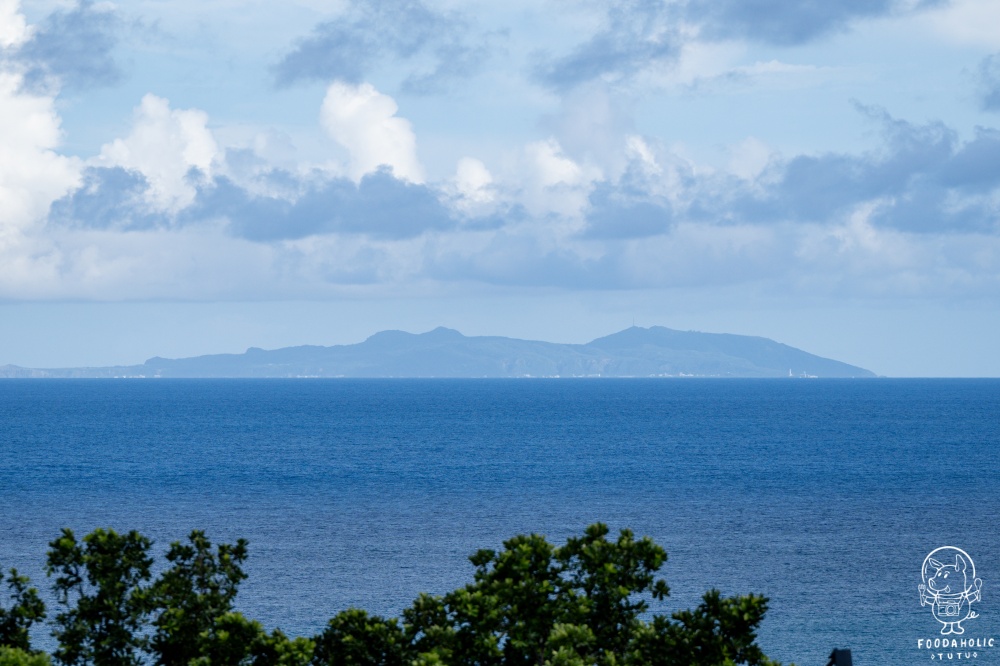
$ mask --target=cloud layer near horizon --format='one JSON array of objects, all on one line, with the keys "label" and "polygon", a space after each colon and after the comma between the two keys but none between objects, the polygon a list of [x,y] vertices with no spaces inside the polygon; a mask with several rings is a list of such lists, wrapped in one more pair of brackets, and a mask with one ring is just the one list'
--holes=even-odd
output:
[{"label": "cloud layer near horizon", "polygon": [[[17,2],[0,0],[0,207],[0,299],[216,299],[317,298],[348,294],[414,294],[472,286],[585,290],[682,288],[759,283],[779,292],[865,298],[995,296],[1000,275],[1000,130],[982,125],[966,133],[942,120],[913,121],[876,106],[854,103],[852,114],[872,137],[867,147],[786,154],[750,136],[731,148],[730,164],[705,164],[672,139],[643,130],[637,120],[638,86],[744,85],[756,76],[800,77],[802,70],[773,61],[747,66],[717,62],[755,42],[780,50],[830,38],[868,20],[904,20],[947,5],[942,2],[792,2],[785,12],[768,11],[769,3],[634,1],[579,15],[583,37],[541,47],[504,26],[486,25],[430,2],[357,0],[294,40],[267,72],[281,88],[322,81],[322,98],[311,111],[316,141],[326,141],[325,159],[278,158],[267,133],[239,140],[206,109],[180,106],[153,90],[135,101],[126,127],[87,156],[63,153],[59,98],[68,90],[113,85],[125,75],[111,55],[126,21],[117,9],[88,2],[59,10],[34,26],[24,19]],[[548,129],[487,155],[463,149],[446,169],[423,160],[424,135],[400,102],[441,94],[440,110],[447,114],[454,85],[483,75],[504,49],[518,51],[517,86],[555,101],[538,125]],[[969,106],[996,111],[996,55],[970,62]]]}]

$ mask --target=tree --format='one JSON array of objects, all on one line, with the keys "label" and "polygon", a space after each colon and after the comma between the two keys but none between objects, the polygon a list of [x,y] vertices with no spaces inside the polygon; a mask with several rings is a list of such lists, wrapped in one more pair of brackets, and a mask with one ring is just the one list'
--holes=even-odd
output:
[{"label": "tree", "polygon": [[161,574],[149,589],[149,610],[155,615],[153,622],[155,630],[150,642],[150,649],[158,666],[187,666],[192,660],[209,653],[213,649],[207,644],[215,635],[207,629],[213,627],[217,619],[232,611],[232,605],[238,591],[239,583],[247,577],[241,566],[247,555],[247,542],[241,538],[235,545],[221,544],[213,552],[212,545],[203,532],[195,530],[188,536],[188,543],[173,542],[165,558],[173,565]]},{"label": "tree", "polygon": [[554,547],[539,535],[519,536],[505,542],[503,551],[482,550],[469,558],[476,567],[473,583],[441,597],[423,595],[404,613],[405,629],[413,644],[412,657],[419,662],[488,666],[579,666],[601,664],[722,666],[731,664],[772,665],[755,643],[755,631],[766,611],[766,598],[752,596],[725,598],[713,590],[695,611],[678,613],[671,618],[656,615],[648,622],[641,618],[649,609],[645,596],[663,600],[669,592],[666,583],[655,575],[667,560],[666,552],[649,538],[636,539],[630,531],[622,529],[616,541],[607,540],[608,528],[601,523],[588,527],[583,537],[569,539],[564,546]]},{"label": "tree", "polygon": [[150,587],[148,599],[155,631],[150,642],[150,650],[158,666],[305,666],[312,658],[314,643],[308,638],[289,638],[278,629],[268,635],[259,623],[232,611],[239,583],[247,577],[241,566],[247,557],[247,541],[240,538],[236,544],[219,544],[215,550],[203,531],[194,530],[188,537],[188,543],[173,542],[166,556],[172,566],[161,574]]},{"label": "tree", "polygon": [[[7,581],[11,603],[10,608],[5,608],[0,603],[0,647],[16,648],[26,652],[31,652],[30,639],[30,629],[33,624],[45,618],[46,609],[35,588],[29,587],[30,581],[27,577],[19,575],[16,569],[11,569]],[[0,572],[0,586],[4,581],[4,576]]]},{"label": "tree", "polygon": [[624,654],[637,627],[639,616],[648,610],[648,602],[636,596],[647,593],[654,599],[662,600],[668,596],[669,589],[664,580],[655,578],[656,573],[667,561],[667,552],[647,537],[637,540],[630,530],[622,530],[616,542],[607,541],[608,527],[602,524],[596,524],[587,528],[583,537],[569,539],[565,545],[556,552],[563,569],[563,576],[568,578],[567,594],[577,601],[571,608],[570,620],[576,625],[587,627],[593,634],[593,644],[608,654]]},{"label": "tree", "polygon": [[63,529],[60,537],[50,543],[47,564],[47,575],[56,575],[53,587],[59,603],[66,609],[55,617],[54,635],[60,643],[54,655],[56,660],[68,666],[138,666],[142,664],[141,652],[146,642],[141,634],[147,614],[146,590],[140,585],[149,579],[152,560],[148,553],[151,541],[134,531],[121,535],[113,530],[97,529],[78,542],[71,530]]}]

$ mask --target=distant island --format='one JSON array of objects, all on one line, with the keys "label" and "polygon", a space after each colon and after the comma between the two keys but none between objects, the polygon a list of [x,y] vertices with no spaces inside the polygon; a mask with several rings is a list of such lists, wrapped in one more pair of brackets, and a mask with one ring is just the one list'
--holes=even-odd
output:
[{"label": "distant island", "polygon": [[241,354],[219,354],[177,359],[151,358],[141,365],[86,368],[39,369],[0,365],[0,378],[296,378],[300,377],[351,378],[508,378],[535,377],[723,377],[742,378],[793,377],[856,378],[876,376],[869,370],[814,355],[763,337],[682,331],[657,326],[645,328],[635,326],[585,344],[563,344],[490,336],[465,336],[457,331],[441,327],[420,335],[397,331],[382,331],[357,344],[329,346],[300,346],[269,350],[251,348]]}]

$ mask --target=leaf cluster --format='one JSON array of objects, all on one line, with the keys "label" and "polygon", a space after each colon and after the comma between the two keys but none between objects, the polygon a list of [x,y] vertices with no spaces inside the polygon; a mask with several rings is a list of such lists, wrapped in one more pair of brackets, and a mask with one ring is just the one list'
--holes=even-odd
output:
[{"label": "leaf cluster", "polygon": [[[0,646],[19,649],[30,652],[30,630],[33,624],[45,618],[46,614],[45,606],[36,589],[31,586],[28,578],[19,574],[16,569],[11,569],[6,580],[10,605],[8,609],[0,602]],[[4,584],[4,576],[0,571],[0,585]]]},{"label": "leaf cluster", "polygon": [[46,654],[40,653],[0,644],[0,666],[51,666],[51,662],[50,657]]},{"label": "leaf cluster", "polygon": [[144,640],[141,634],[146,613],[145,594],[141,584],[149,579],[153,561],[148,552],[152,542],[135,531],[124,534],[99,528],[78,541],[71,529],[63,529],[60,537],[50,543],[46,571],[51,576],[55,576],[53,588],[63,609],[55,618],[54,636],[60,641],[54,658],[67,666],[83,666],[87,664],[105,664],[119,666],[141,666]]},{"label": "leaf cluster", "polygon": [[[153,615],[154,633],[150,641],[150,648],[157,666],[184,666],[203,655],[211,653],[217,646],[219,630],[213,625],[230,612],[240,582],[247,577],[241,566],[247,556],[247,542],[241,538],[235,545],[221,544],[213,552],[212,545],[203,532],[195,530],[188,536],[188,543],[173,542],[165,558],[173,565],[163,572],[147,592],[147,608]],[[244,627],[235,632],[244,636],[249,629]]]},{"label": "leaf cluster", "polygon": [[111,530],[97,529],[79,542],[69,529],[50,544],[48,571],[64,610],[56,616],[53,634],[60,642],[53,657],[64,666],[137,666],[150,662],[158,666],[304,666],[312,656],[312,641],[304,638],[289,639],[278,629],[268,635],[260,624],[232,610],[240,582],[246,578],[242,565],[247,556],[247,542],[241,538],[236,544],[221,544],[214,548],[202,530],[191,532],[186,543],[174,541],[165,556],[170,566],[151,581],[150,541],[133,531],[123,536]]}]

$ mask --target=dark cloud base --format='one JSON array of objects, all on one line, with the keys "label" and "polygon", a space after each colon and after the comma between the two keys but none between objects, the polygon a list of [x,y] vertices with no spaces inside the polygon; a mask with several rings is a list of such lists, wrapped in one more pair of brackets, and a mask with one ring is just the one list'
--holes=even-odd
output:
[{"label": "dark cloud base", "polygon": [[986,111],[1000,111],[1000,52],[986,57],[981,62],[977,70],[979,89],[979,100],[981,108]]},{"label": "dark cloud base", "polygon": [[667,63],[675,59],[679,52],[680,41],[670,28],[669,6],[657,0],[635,0],[631,2],[617,3],[608,10],[605,28],[564,56],[554,57],[545,53],[537,53],[532,73],[536,81],[554,90],[566,90],[587,82],[600,79],[625,80],[641,70]]},{"label": "dark cloud base", "polygon": [[16,57],[25,68],[25,85],[30,89],[44,88],[53,77],[63,87],[85,89],[117,84],[125,76],[112,55],[124,26],[121,18],[115,11],[104,8],[96,9],[92,0],[82,0],[70,10],[60,10],[53,13],[40,25],[30,40],[19,48]]},{"label": "dark cloud base", "polygon": [[50,223],[69,227],[131,231],[165,227],[195,225],[214,220],[227,220],[232,235],[258,242],[270,242],[327,234],[361,234],[376,238],[400,239],[415,237],[428,231],[454,228],[457,222],[431,188],[398,180],[387,169],[366,175],[359,183],[339,178],[306,183],[285,172],[272,172],[260,177],[272,184],[294,185],[303,190],[293,199],[255,194],[225,176],[208,179],[199,171],[193,169],[188,178],[197,191],[194,203],[175,215],[153,212],[143,198],[149,184],[141,173],[118,167],[90,167],[85,170],[83,187],[51,205]]},{"label": "dark cloud base", "polygon": [[84,170],[82,186],[74,192],[54,202],[50,208],[49,223],[68,227],[106,230],[133,231],[163,227],[170,224],[169,216],[150,211],[144,200],[144,196],[149,187],[147,179],[139,172],[119,167],[89,167]]},{"label": "dark cloud base", "polygon": [[411,66],[401,85],[405,93],[424,94],[441,91],[451,83],[474,75],[492,52],[490,35],[474,34],[465,18],[457,14],[435,11],[419,0],[354,0],[346,13],[337,19],[319,24],[271,69],[278,87],[309,80],[329,81],[336,79],[358,84],[376,67],[389,59],[398,63],[424,62],[426,67]]},{"label": "dark cloud base", "polygon": [[921,0],[914,5],[904,4],[898,0],[717,0],[627,0],[611,4],[605,16],[604,27],[567,54],[558,57],[546,52],[535,53],[531,74],[539,84],[560,92],[596,80],[616,82],[629,80],[640,71],[671,66],[676,59],[684,40],[677,32],[677,26],[684,22],[699,25],[701,40],[745,40],[781,46],[797,46],[846,30],[857,21],[906,12],[918,11],[947,4],[949,0]]},{"label": "dark cloud base", "polygon": [[184,215],[190,220],[224,218],[228,220],[235,235],[254,241],[268,241],[292,239],[321,234],[362,234],[377,238],[401,239],[414,237],[431,230],[440,230],[454,227],[454,221],[435,193],[427,187],[398,180],[387,169],[364,176],[358,184],[345,179],[334,179],[308,189],[293,201],[254,195],[226,178],[218,178],[200,190],[197,201]]}]

